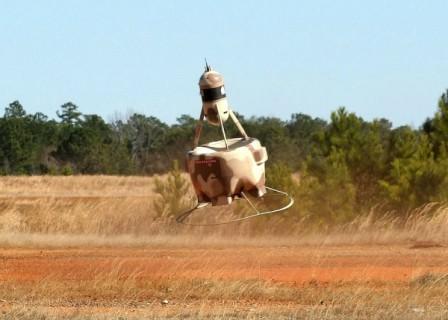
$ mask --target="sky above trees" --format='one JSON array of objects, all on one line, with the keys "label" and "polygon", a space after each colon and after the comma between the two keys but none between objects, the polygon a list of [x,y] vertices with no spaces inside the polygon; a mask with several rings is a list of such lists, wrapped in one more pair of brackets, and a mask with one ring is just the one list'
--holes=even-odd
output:
[{"label": "sky above trees", "polygon": [[395,126],[404,124],[419,125],[437,109],[437,99],[447,87],[448,61],[448,47],[446,43],[446,17],[448,1],[346,1],[342,2],[328,1],[229,1],[225,2],[203,1],[53,1],[38,1],[3,2],[0,12],[0,106],[4,109],[11,101],[20,100],[30,113],[42,112],[53,118],[60,106],[68,100],[80,106],[83,114],[98,114],[109,121],[116,113],[124,115],[134,112],[153,115],[172,125],[181,113],[196,117],[200,109],[197,81],[203,69],[204,57],[225,77],[229,99],[235,110],[246,115],[275,116],[287,120],[291,114],[301,112],[329,120],[330,112],[342,105],[367,120],[384,117],[391,120]]}]

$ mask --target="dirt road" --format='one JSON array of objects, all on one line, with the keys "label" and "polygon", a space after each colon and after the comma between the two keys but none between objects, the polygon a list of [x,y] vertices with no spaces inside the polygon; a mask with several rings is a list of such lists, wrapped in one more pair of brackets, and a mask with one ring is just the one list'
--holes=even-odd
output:
[{"label": "dirt road", "polygon": [[[245,308],[253,303],[259,310],[289,310],[292,306],[322,304],[317,295],[330,299],[328,293],[333,292],[332,304],[337,300],[336,293],[347,294],[347,290],[358,290],[357,296],[362,296],[362,290],[378,290],[382,291],[405,290],[417,279],[430,275],[448,275],[448,251],[445,247],[413,248],[406,246],[326,246],[322,247],[304,246],[206,246],[199,247],[147,247],[39,249],[19,248],[4,248],[0,250],[0,281],[2,285],[0,308],[9,312],[26,305],[65,312],[83,310],[89,314],[97,312],[117,314],[115,309],[167,313],[162,300],[167,299],[173,315],[196,303],[196,310],[204,311],[204,300],[210,312],[230,308]],[[290,295],[300,293],[302,298]]]},{"label": "dirt road", "polygon": [[430,248],[414,249],[403,247],[273,247],[166,248],[99,248],[43,249],[17,249],[5,248],[0,250],[0,281],[39,281],[51,275],[53,279],[67,280],[88,279],[94,277],[96,273],[86,272],[90,270],[112,272],[119,264],[122,277],[138,272],[138,279],[182,278],[223,279],[258,279],[298,284],[302,284],[311,281],[325,282],[346,281],[408,281],[421,274],[435,272],[448,272],[448,250],[444,248]]}]

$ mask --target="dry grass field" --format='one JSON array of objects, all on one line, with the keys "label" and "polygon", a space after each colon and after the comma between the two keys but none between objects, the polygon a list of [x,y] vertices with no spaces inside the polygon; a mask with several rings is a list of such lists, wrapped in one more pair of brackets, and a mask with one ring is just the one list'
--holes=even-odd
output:
[{"label": "dry grass field", "polygon": [[248,223],[208,228],[178,226],[171,218],[161,219],[153,215],[152,202],[156,196],[152,192],[153,178],[141,177],[80,176],[76,177],[0,177],[0,319],[310,319],[448,319],[448,209],[442,208],[429,217],[427,207],[414,212],[404,224],[387,215],[379,219],[372,214],[347,225],[323,232],[310,231],[306,225],[289,223],[280,216]]}]

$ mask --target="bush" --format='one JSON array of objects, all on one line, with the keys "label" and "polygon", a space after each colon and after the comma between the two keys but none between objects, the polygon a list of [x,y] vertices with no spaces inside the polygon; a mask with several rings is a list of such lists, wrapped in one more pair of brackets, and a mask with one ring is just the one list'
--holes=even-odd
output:
[{"label": "bush", "polygon": [[72,167],[69,165],[65,165],[65,166],[61,168],[61,174],[65,176],[69,176],[73,175],[74,172]]},{"label": "bush", "polygon": [[155,178],[155,186],[152,190],[157,194],[157,198],[154,202],[153,206],[156,213],[157,217],[163,217],[176,216],[181,212],[192,206],[192,201],[190,195],[190,186],[189,182],[182,174],[182,172],[179,168],[178,161],[174,160],[172,169],[169,171],[167,179]]}]

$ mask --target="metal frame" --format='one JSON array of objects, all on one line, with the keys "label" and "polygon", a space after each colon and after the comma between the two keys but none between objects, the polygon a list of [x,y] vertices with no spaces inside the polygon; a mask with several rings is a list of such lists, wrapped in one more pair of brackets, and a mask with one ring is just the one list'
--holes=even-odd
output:
[{"label": "metal frame", "polygon": [[[193,149],[197,147],[199,145],[199,141],[200,137],[202,131],[203,123],[205,116],[204,110],[201,107],[201,111],[200,115],[199,120],[196,125],[195,132],[193,147]],[[243,127],[234,113],[229,106],[229,113],[230,117],[239,131],[242,136],[245,140],[248,140],[249,138]],[[220,115],[218,111],[218,116],[220,121],[220,125],[227,150],[229,149],[228,146],[226,134],[224,124]]]},{"label": "metal frame", "polygon": [[272,210],[260,212],[256,207],[242,191],[241,193],[242,199],[246,200],[256,213],[251,215],[240,218],[219,222],[214,223],[200,224],[188,223],[187,219],[196,211],[204,208],[209,206],[211,203],[207,202],[203,203],[199,203],[193,208],[186,211],[182,213],[176,218],[176,222],[186,225],[193,226],[213,226],[222,225],[239,222],[262,216],[264,216],[275,213],[281,212],[290,208],[294,204],[294,200],[288,193],[272,188],[266,186],[266,190],[267,189],[277,194],[289,199],[289,203],[280,208]]},{"label": "metal frame", "polygon": [[[207,224],[198,224],[188,223],[188,219],[192,214],[198,210],[208,207],[211,203],[209,202],[198,203],[195,207],[180,214],[176,219],[177,222],[185,225],[196,226],[213,226],[239,222],[262,216],[280,212],[288,209],[294,204],[294,200],[290,195],[285,192],[272,188],[266,186],[265,188],[277,195],[283,196],[289,200],[288,204],[280,208],[272,210],[260,212],[244,192],[240,192],[241,199],[246,200],[255,213],[241,218],[225,221]],[[203,108],[202,107],[198,123],[196,125],[193,145],[193,149],[198,147],[201,133],[205,116]],[[230,117],[238,129],[240,133],[245,140],[248,140],[249,138],[243,127],[234,113],[229,106],[228,110]],[[219,112],[218,113],[219,121],[226,149],[229,150],[224,124]]]}]

